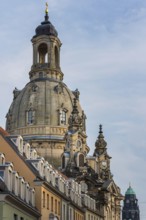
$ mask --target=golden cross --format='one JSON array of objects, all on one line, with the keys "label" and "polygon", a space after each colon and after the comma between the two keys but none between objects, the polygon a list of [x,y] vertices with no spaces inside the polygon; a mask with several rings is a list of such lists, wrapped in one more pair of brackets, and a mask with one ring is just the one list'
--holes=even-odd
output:
[{"label": "golden cross", "polygon": [[48,3],[46,1],[46,8],[45,12],[48,13]]}]

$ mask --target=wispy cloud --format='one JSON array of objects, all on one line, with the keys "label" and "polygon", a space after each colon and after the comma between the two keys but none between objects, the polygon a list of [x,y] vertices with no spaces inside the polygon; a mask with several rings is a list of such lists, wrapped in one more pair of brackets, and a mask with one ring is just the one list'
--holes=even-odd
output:
[{"label": "wispy cloud", "polygon": [[[61,64],[62,70],[65,74],[64,81],[72,90],[77,88],[81,91],[80,100],[82,105],[87,115],[87,128],[88,142],[92,153],[94,149],[94,144],[98,134],[98,124],[103,123],[105,138],[108,143],[108,149],[109,153],[112,157],[111,167],[115,179],[124,192],[128,186],[130,180],[139,198],[140,202],[144,201],[145,196],[144,192],[146,179],[145,173],[146,161],[145,163],[146,149],[146,92],[145,87],[146,73],[146,3],[142,0],[124,0],[120,1],[110,0],[89,0],[85,1],[81,0],[77,2],[69,0],[49,0],[50,20],[55,26],[63,43],[61,51]],[[0,9],[1,17],[0,25],[1,29],[0,41],[1,73],[0,88],[1,94],[5,94],[5,97],[0,96],[1,110],[0,124],[5,127],[5,116],[12,99],[12,92],[15,86],[21,89],[29,80],[28,73],[32,64],[32,49],[30,40],[34,33],[36,27],[43,19],[43,13],[45,6],[45,1],[23,1],[14,0],[11,9],[8,1],[2,0]],[[141,220],[145,219],[143,214]],[[5,13],[6,9],[9,13]]]}]

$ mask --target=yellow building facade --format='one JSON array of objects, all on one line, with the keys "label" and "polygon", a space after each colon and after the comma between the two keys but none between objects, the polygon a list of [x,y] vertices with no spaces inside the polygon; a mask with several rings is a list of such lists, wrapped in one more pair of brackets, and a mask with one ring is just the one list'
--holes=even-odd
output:
[{"label": "yellow building facade", "polygon": [[40,219],[43,220],[58,220],[83,220],[87,219],[86,211],[90,206],[90,212],[96,213],[95,206],[91,207],[91,201],[95,203],[92,198],[88,197],[89,204],[84,205],[82,198],[81,186],[77,182],[72,179],[69,179],[50,165],[44,158],[40,158],[35,150],[27,143],[23,142],[23,138],[20,136],[11,136],[6,133],[3,129],[0,129],[0,152],[3,152],[3,155],[5,155],[5,160],[12,162],[14,167],[18,171],[19,175],[23,176],[30,186],[34,188],[35,192],[35,206],[40,214],[41,215]]}]

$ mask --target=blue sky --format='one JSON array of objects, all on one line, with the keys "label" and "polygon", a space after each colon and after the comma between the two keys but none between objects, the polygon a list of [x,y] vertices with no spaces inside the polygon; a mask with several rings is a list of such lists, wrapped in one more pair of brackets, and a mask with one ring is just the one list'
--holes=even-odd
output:
[{"label": "blue sky", "polygon": [[[145,190],[146,174],[146,78],[146,1],[142,0],[80,0],[76,1],[68,0],[49,0],[49,12],[51,21],[58,31],[59,37],[63,44],[61,50],[61,67],[64,74],[64,81],[71,90],[78,88],[81,94],[80,101],[87,116],[87,126],[88,144],[91,149],[91,155],[93,151],[98,132],[99,123],[103,124],[105,138],[108,143],[108,152],[112,156],[111,167],[115,181],[121,188],[124,194],[130,182],[136,192],[141,209],[141,220],[146,219],[146,194]],[[35,29],[43,19],[45,6],[45,1],[16,0],[10,1],[1,0],[0,15],[0,55],[1,65],[0,90],[1,94],[0,99],[1,106],[0,111],[0,125],[5,128],[5,116],[12,100],[12,92],[15,87],[22,89],[29,80],[28,73],[32,64],[32,48],[30,40],[34,34]]]}]

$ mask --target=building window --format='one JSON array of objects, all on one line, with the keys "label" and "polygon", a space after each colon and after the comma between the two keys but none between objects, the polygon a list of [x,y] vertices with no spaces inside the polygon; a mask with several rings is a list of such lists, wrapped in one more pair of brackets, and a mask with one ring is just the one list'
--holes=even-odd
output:
[{"label": "building window", "polygon": [[63,215],[66,220],[66,208],[64,203],[63,205]]},{"label": "building window", "polygon": [[55,199],[55,214],[57,214],[57,199]]},{"label": "building window", "polygon": [[43,78],[43,72],[39,72],[39,78]]},{"label": "building window", "polygon": [[0,164],[4,164],[5,162],[5,157],[2,156],[4,155],[0,156]]},{"label": "building window", "polygon": [[81,154],[79,156],[79,167],[84,167],[84,156],[85,155]]},{"label": "building window", "polygon": [[26,116],[27,124],[31,124],[30,125],[34,123],[35,115],[35,111],[34,111],[30,109],[30,111],[29,109],[26,113]]},{"label": "building window", "polygon": [[58,201],[58,215],[60,215],[60,201]]},{"label": "building window", "polygon": [[62,167],[64,170],[65,166],[65,156],[63,154],[62,161]]},{"label": "building window", "polygon": [[73,220],[72,215],[72,209],[70,207],[69,217],[70,215],[70,220]]},{"label": "building window", "polygon": [[53,197],[51,197],[51,210],[52,212],[54,207],[53,206]]},{"label": "building window", "polygon": [[12,219],[17,220],[18,220],[18,215],[16,214],[14,214],[14,218]]},{"label": "building window", "polygon": [[45,192],[43,192],[43,207],[45,207]]},{"label": "building window", "polygon": [[66,111],[62,109],[60,111],[60,124],[66,125]]},{"label": "building window", "polygon": [[41,43],[43,44],[40,44],[38,48],[39,62],[41,64],[48,63],[48,56],[47,51],[48,53],[47,45],[45,43]]},{"label": "building window", "polygon": [[47,194],[47,209],[49,209],[49,194]]},{"label": "building window", "polygon": [[58,68],[59,68],[59,55],[57,47],[55,45],[55,67]]}]

